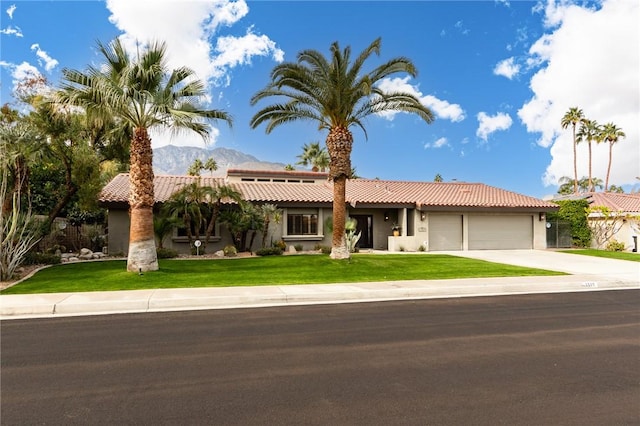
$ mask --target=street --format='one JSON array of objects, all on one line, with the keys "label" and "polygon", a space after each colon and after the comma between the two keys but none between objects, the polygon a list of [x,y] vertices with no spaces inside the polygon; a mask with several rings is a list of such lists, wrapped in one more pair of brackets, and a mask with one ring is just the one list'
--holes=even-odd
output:
[{"label": "street", "polygon": [[640,290],[623,290],[517,296],[441,299],[396,302],[343,304],[97,316],[1,321],[1,425],[147,424],[160,425],[282,425],[286,424],[331,425],[623,425],[640,423]]}]

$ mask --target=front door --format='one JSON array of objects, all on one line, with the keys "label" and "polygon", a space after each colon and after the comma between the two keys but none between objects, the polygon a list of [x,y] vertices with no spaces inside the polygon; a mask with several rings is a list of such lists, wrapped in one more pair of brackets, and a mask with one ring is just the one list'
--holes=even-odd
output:
[{"label": "front door", "polygon": [[352,215],[350,217],[357,221],[356,234],[360,232],[361,236],[359,241],[356,247],[363,248],[373,248],[373,215]]}]

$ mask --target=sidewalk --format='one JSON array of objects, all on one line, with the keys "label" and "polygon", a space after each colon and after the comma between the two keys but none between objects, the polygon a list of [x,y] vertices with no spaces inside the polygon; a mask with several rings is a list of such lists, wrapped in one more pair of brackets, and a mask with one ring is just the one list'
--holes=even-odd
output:
[{"label": "sidewalk", "polygon": [[466,256],[495,262],[515,264],[567,272],[574,275],[543,277],[482,278],[470,279],[394,281],[387,282],[339,283],[320,285],[290,285],[214,288],[138,290],[126,291],[64,293],[26,295],[0,295],[0,319],[39,318],[68,316],[212,309],[222,309],[312,304],[326,304],[438,298],[469,297],[502,295],[640,289],[640,263],[597,258],[570,254],[525,250],[521,251],[499,251],[455,252],[456,256]]}]

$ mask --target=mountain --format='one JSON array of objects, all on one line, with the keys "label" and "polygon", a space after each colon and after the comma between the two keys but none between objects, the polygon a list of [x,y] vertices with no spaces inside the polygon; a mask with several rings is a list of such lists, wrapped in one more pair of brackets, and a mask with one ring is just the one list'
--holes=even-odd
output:
[{"label": "mountain", "polygon": [[[188,169],[195,159],[199,159],[204,162],[211,157],[215,160],[218,166],[218,170],[213,173],[214,176],[225,176],[228,168],[259,170],[283,170],[286,165],[282,163],[264,162],[251,155],[233,149],[225,148],[218,148],[210,149],[195,147],[180,147],[171,145],[167,145],[153,150],[153,163],[154,173],[158,175],[185,175]],[[207,170],[202,173],[209,173]]]}]

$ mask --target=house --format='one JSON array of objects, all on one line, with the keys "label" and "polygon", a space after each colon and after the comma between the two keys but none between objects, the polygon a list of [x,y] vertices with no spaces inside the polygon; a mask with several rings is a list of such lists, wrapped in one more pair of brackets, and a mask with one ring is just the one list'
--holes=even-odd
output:
[{"label": "house", "polygon": [[[558,206],[546,201],[478,183],[450,182],[419,182],[354,179],[347,182],[346,190],[347,214],[357,220],[357,228],[361,233],[358,248],[395,251],[423,249],[429,251],[487,249],[546,249],[545,213],[557,210]],[[232,185],[246,200],[256,204],[269,203],[277,205],[283,212],[281,223],[270,226],[270,239],[274,241],[282,239],[289,245],[302,245],[305,251],[319,245],[331,246],[331,233],[326,225],[326,219],[332,216],[333,188],[325,173],[301,171],[274,171],[229,169],[225,178],[184,176],[156,176],[154,182],[156,202],[159,206],[184,185],[200,180],[201,185]],[[99,198],[100,205],[108,209],[108,253],[125,253],[128,249],[129,223],[128,202],[129,174],[119,174],[103,188]],[[190,250],[186,237],[176,230],[164,245],[185,253]],[[228,233],[218,224],[209,252],[219,250],[232,241]],[[400,227],[400,235],[396,237],[391,234],[394,223]],[[260,241],[251,248],[256,250]]]},{"label": "house", "polygon": [[610,211],[609,220],[597,212],[592,212],[588,215],[587,219],[595,237],[601,234],[600,242],[597,237],[592,239],[592,247],[597,248],[605,248],[609,242],[616,241],[624,244],[624,250],[638,252],[638,243],[637,239],[640,234],[640,193],[633,193],[629,194],[605,192],[589,193],[581,194],[581,197],[587,199],[590,207],[604,207]]}]

